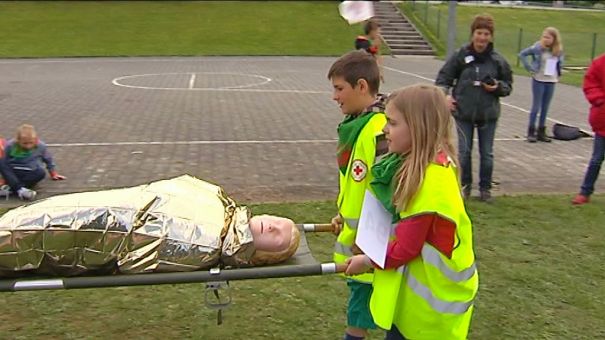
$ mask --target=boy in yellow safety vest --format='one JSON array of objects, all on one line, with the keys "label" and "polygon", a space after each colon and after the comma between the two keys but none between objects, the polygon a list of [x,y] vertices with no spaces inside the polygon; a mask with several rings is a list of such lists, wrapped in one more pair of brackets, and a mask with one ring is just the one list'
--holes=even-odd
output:
[{"label": "boy in yellow safety vest", "polygon": [[[338,139],[337,158],[339,170],[339,188],[338,205],[339,213],[332,221],[338,235],[335,247],[334,259],[335,263],[343,263],[354,254],[359,254],[358,248],[354,245],[357,225],[359,219],[365,191],[368,187],[372,177],[369,171],[378,156],[386,152],[386,145],[381,131],[386,122],[384,114],[384,98],[378,94],[380,82],[380,73],[375,58],[363,51],[353,51],[342,56],[332,65],[328,73],[328,78],[333,86],[333,98],[338,104],[345,117],[338,127]],[[369,300],[372,289],[372,274],[365,274],[346,278],[350,292],[347,311],[347,327],[344,340],[362,340],[367,334],[367,330],[376,328],[369,310]]]}]

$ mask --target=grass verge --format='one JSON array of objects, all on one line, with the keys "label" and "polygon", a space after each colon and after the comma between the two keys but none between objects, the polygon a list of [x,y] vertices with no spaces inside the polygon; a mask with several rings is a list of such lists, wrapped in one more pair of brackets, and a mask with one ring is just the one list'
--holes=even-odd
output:
[{"label": "grass verge", "polygon": [[47,2],[25,1],[0,1],[0,31],[4,32],[0,57],[59,57],[92,56],[222,55],[340,55],[353,49],[355,36],[362,33],[361,25],[350,26],[338,15],[338,2],[308,1],[276,2],[254,1],[53,1]]}]

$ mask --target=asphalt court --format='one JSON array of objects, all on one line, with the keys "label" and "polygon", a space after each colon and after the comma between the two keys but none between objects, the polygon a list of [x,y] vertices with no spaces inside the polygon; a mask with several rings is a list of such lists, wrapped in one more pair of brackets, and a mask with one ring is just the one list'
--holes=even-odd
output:
[{"label": "asphalt court", "polygon": [[[331,97],[331,86],[325,76],[335,57],[158,57],[145,58],[0,59],[0,135],[11,136],[18,125],[26,122],[35,125],[41,138],[49,144],[59,169],[69,180],[60,182],[44,181],[37,187],[41,197],[63,193],[129,186],[187,173],[221,185],[237,200],[246,202],[289,201],[333,199],[337,191],[337,169],[334,155],[336,144],[336,127],[342,116]],[[578,190],[592,147],[591,138],[574,141],[530,144],[523,141],[531,102],[530,78],[516,75],[513,94],[503,100],[502,114],[496,134],[494,179],[499,183],[496,194],[559,192],[573,193]],[[413,83],[432,82],[443,61],[424,57],[386,58],[384,93]],[[559,84],[556,89],[547,125],[559,121],[590,130],[587,121],[588,106],[580,88]],[[20,202],[12,199],[1,204],[15,205]],[[473,158],[476,169],[478,157],[476,153]]]}]

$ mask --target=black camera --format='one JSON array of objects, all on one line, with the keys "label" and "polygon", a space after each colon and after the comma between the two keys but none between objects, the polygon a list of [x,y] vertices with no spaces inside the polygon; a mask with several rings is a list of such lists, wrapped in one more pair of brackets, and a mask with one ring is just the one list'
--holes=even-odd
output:
[{"label": "black camera", "polygon": [[492,86],[496,84],[496,80],[491,76],[490,75],[486,75],[481,81],[483,83],[489,86]]}]

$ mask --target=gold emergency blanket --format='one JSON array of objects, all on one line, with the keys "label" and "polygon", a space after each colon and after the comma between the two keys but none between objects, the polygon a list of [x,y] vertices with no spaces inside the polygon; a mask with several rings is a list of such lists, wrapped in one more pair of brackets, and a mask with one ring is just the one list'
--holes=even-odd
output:
[{"label": "gold emergency blanket", "polygon": [[239,207],[219,187],[190,176],[184,176],[129,188],[62,195],[46,199],[11,210],[0,218],[0,275],[9,276],[22,273],[70,275],[77,275],[87,272],[114,273],[167,272],[205,269],[218,265],[237,266],[246,264],[254,252],[253,240],[248,223],[250,215],[246,207]]}]

